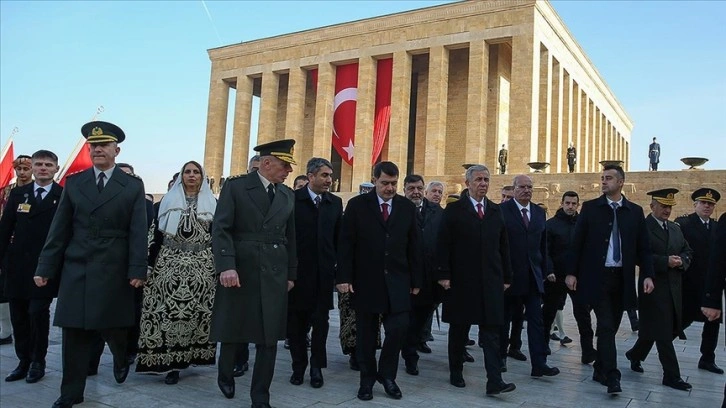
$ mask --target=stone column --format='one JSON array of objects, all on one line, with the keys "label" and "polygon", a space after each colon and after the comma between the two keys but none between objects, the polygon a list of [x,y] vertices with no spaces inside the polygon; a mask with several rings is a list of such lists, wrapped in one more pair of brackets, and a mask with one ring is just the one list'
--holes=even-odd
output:
[{"label": "stone column", "polygon": [[590,119],[591,149],[591,171],[597,172],[599,169],[599,160],[598,155],[599,139],[598,112],[598,108],[592,100],[590,100],[590,111],[591,115]]},{"label": "stone column", "polygon": [[[249,152],[250,134],[252,103],[254,79],[242,74],[237,79],[234,117],[232,151],[231,158],[230,175],[235,175],[245,173],[247,168]],[[219,178],[215,178],[218,183]]]},{"label": "stone column", "polygon": [[264,71],[262,77],[261,97],[260,106],[260,110],[258,126],[258,145],[273,141],[275,140],[277,127],[277,114],[279,86],[279,75],[271,71]]},{"label": "stone column", "polygon": [[448,83],[449,51],[443,46],[434,46],[429,50],[428,99],[426,123],[426,147],[423,173],[427,175],[439,175],[444,173],[444,156],[446,131]]},{"label": "stone column", "polygon": [[215,78],[213,70],[212,78],[210,86],[206,135],[205,143],[204,166],[209,177],[214,178],[217,184],[223,174],[225,142],[229,92],[229,86],[224,80]]},{"label": "stone column", "polygon": [[[484,39],[470,42],[467,102],[467,130],[465,144],[464,163],[485,164],[487,155],[487,120],[489,114],[487,110],[489,71],[489,46]],[[494,172],[493,168],[489,170]]]},{"label": "stone column", "polygon": [[[393,53],[393,68],[392,83],[391,106],[391,114],[389,130],[387,153],[387,159],[395,163],[401,167],[399,171],[405,171],[405,166],[408,157],[409,121],[411,97],[412,63],[412,56],[406,51],[397,51]],[[419,155],[423,155],[423,152],[415,152]],[[416,169],[418,173],[423,169]],[[422,98],[423,94],[418,97]]]},{"label": "stone column", "polygon": [[315,113],[315,119],[312,155],[315,157],[320,157],[330,159],[331,155],[331,146],[333,115],[333,104],[335,93],[335,75],[334,68],[330,63],[324,62],[318,66],[318,78],[317,93]]},{"label": "stone column", "polygon": [[591,138],[590,131],[591,126],[590,103],[589,99],[586,93],[582,90],[581,94],[582,114],[582,128],[581,132],[583,140],[583,145],[578,150],[582,164],[582,172],[590,172],[592,171],[590,159],[590,142]]},{"label": "stone column", "polygon": [[512,57],[510,103],[509,161],[508,172],[512,174],[528,172],[529,170],[527,163],[536,160],[536,154],[538,146],[538,115],[540,51],[540,45],[532,32],[512,37]]},{"label": "stone column", "polygon": [[299,174],[305,173],[306,162],[311,157],[303,157],[303,151],[305,142],[304,131],[304,116],[306,92],[307,71],[301,68],[296,62],[290,66],[288,85],[287,104],[285,122],[285,128],[286,138],[294,138],[296,142],[293,158],[298,164]]},{"label": "stone column", "polygon": [[[348,185],[341,179],[341,191],[344,187],[346,191],[351,191],[352,186],[356,186],[363,182],[370,180],[371,174],[371,161],[373,145],[373,136],[375,108],[377,66],[375,60],[369,56],[363,56],[359,59],[358,78],[358,88],[356,110],[356,118],[354,152],[354,157],[352,169],[352,180],[347,180]],[[405,173],[405,162],[397,164]]]},{"label": "stone column", "polygon": [[[553,58],[550,52],[542,45],[540,45],[539,96],[539,118],[537,140],[537,146],[532,148],[536,151],[536,161],[550,162],[550,152],[552,133],[553,89]],[[549,172],[551,168],[547,168],[544,172]]]},{"label": "stone column", "polygon": [[548,172],[557,173],[562,173],[562,150],[563,128],[564,94],[564,72],[560,63],[554,58],[551,75],[552,81],[551,116],[550,136],[546,143],[549,146],[546,148],[547,154],[547,161],[551,163]]},{"label": "stone column", "polygon": [[563,97],[562,120],[562,127],[561,138],[557,154],[559,163],[560,172],[567,173],[569,169],[568,168],[566,154],[570,142],[573,142],[573,102],[572,98],[573,94],[573,82],[571,77],[567,71],[562,68],[563,76]]},{"label": "stone column", "polygon": [[584,171],[584,167],[582,164],[582,155],[584,152],[582,148],[583,144],[583,112],[582,99],[579,84],[573,80],[573,90],[572,94],[573,98],[573,108],[575,111],[573,119],[574,132],[573,134],[574,140],[573,140],[578,156],[575,165],[575,172],[579,172]]}]

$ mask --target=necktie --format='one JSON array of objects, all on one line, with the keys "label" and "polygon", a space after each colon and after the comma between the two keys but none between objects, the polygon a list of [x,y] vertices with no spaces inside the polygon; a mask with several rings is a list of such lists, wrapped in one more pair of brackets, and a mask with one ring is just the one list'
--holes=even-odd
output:
[{"label": "necktie", "polygon": [[314,202],[316,208],[319,208],[321,200],[321,198],[319,195],[315,197]]},{"label": "necktie", "polygon": [[529,219],[527,215],[528,210],[525,208],[524,208],[521,210],[522,214],[522,219],[526,229],[529,225]]},{"label": "necktie", "polygon": [[104,186],[105,173],[101,172],[98,177],[98,181],[97,186],[99,192],[101,192],[103,190]]},{"label": "necktie", "polygon": [[38,187],[36,191],[36,196],[35,198],[38,203],[42,201],[43,198],[42,193],[45,192],[45,189],[41,187]]},{"label": "necktie", "polygon": [[478,203],[477,206],[478,215],[479,219],[483,219],[484,215],[483,209],[483,205],[480,203]]},{"label": "necktie", "polygon": [[383,203],[381,204],[382,210],[382,217],[385,223],[388,220],[389,216],[389,212],[388,210],[389,204],[385,203]]},{"label": "necktie", "polygon": [[618,227],[617,214],[618,203],[613,202],[611,205],[613,209],[613,221],[612,234],[611,238],[613,243],[613,260],[616,262],[620,262],[621,258],[621,251],[619,231]]},{"label": "necktie", "polygon": [[710,223],[708,222],[706,222],[705,225],[707,231],[710,231]]},{"label": "necktie", "polygon": [[270,183],[267,188],[267,193],[271,204],[273,201],[275,196],[274,185],[275,184]]},{"label": "necktie", "polygon": [[666,234],[668,234],[668,229],[667,222],[663,222],[662,226]]}]

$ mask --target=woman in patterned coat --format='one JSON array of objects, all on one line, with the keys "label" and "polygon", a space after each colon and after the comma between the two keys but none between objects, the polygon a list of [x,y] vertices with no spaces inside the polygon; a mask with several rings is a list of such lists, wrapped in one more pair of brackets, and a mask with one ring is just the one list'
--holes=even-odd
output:
[{"label": "woman in patterned coat", "polygon": [[165,382],[172,385],[178,383],[180,370],[193,365],[211,365],[215,363],[216,343],[209,341],[211,315],[216,285],[216,280],[211,245],[211,225],[216,207],[216,202],[200,164],[191,160],[183,166],[181,173],[170,190],[161,201],[153,240],[150,245],[149,272],[143,296],[143,305],[140,328],[139,348],[136,372],[167,373]]}]

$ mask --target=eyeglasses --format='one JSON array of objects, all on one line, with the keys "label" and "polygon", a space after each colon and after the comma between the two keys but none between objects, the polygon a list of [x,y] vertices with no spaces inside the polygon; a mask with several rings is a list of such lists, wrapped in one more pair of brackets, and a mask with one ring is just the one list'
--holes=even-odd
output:
[{"label": "eyeglasses", "polygon": [[532,190],[533,188],[533,186],[531,185],[520,185],[515,187],[516,188],[523,189],[527,189]]}]

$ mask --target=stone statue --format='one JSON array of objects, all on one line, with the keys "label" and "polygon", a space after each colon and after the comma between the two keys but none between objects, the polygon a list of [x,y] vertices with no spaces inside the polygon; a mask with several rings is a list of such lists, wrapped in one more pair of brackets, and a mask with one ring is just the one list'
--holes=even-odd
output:
[{"label": "stone statue", "polygon": [[502,144],[502,148],[500,149],[498,157],[498,161],[500,169],[500,174],[505,174],[506,172],[506,168],[508,161],[508,151],[505,147],[505,144]]},{"label": "stone statue", "polygon": [[567,160],[569,173],[573,173],[574,171],[575,166],[577,158],[577,152],[572,142],[570,142],[567,151]]},{"label": "stone statue", "polygon": [[660,144],[656,142],[656,137],[653,137],[652,142],[649,146],[648,154],[650,166],[649,170],[654,171],[658,170],[659,159],[661,152]]}]

